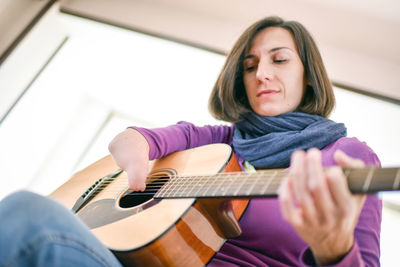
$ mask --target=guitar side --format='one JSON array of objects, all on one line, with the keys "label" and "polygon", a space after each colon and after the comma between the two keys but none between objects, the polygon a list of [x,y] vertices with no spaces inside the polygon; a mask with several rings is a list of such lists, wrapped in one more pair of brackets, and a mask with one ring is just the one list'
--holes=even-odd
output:
[{"label": "guitar side", "polygon": [[[236,236],[241,233],[237,220],[242,214],[249,200],[205,199],[165,199],[154,205],[137,213],[137,207],[131,215],[107,224],[90,229],[120,260],[125,266],[204,266],[220,248],[223,244],[226,238]],[[175,153],[154,162],[152,173],[167,168],[172,168],[180,175],[192,175],[213,174],[222,171],[236,171],[240,170],[235,160],[231,158],[233,154],[230,147],[226,145],[210,145]],[[97,179],[118,169],[110,156],[108,156],[95,163],[72,177],[68,182],[52,193],[51,197],[57,199],[69,208],[73,206],[76,200]],[[127,174],[123,172],[120,176],[89,202],[86,207],[107,200],[114,200],[115,204],[111,213],[129,212],[135,208],[122,208],[116,205],[127,188]],[[81,216],[86,212],[84,207],[77,215]],[[100,215],[93,220],[102,220]]]}]

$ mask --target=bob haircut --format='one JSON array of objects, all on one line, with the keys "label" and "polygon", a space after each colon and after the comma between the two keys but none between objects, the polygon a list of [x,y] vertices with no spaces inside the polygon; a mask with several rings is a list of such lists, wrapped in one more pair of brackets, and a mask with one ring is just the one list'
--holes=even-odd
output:
[{"label": "bob haircut", "polygon": [[268,27],[280,27],[289,30],[294,38],[298,52],[305,70],[305,76],[307,83],[303,97],[302,101],[296,111],[328,117],[332,110],[335,104],[335,99],[331,83],[328,77],[319,51],[310,33],[299,23],[295,21],[286,21],[279,17],[273,16],[259,20],[249,27],[239,38],[234,45],[227,58],[211,93],[209,100],[209,109],[212,115],[217,119],[232,122],[237,122],[241,120],[243,115],[252,111],[246,93],[243,80],[243,73],[244,69],[243,64],[244,57],[248,52],[251,47],[252,41],[259,32]]}]

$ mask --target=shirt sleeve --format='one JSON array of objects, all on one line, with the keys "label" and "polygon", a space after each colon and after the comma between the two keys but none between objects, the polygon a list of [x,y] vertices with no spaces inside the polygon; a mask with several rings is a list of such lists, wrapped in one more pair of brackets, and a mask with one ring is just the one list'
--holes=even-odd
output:
[{"label": "shirt sleeve", "polygon": [[[382,201],[374,194],[367,195],[367,197],[359,217],[359,219],[354,232],[355,242],[351,250],[338,262],[330,266],[340,267],[349,266],[380,266],[380,234],[382,214]],[[355,138],[344,138],[336,142],[332,149],[332,155],[336,149],[340,149],[350,156],[364,161],[366,165],[373,165],[380,166],[380,162],[376,154],[363,142],[361,142]],[[300,256],[300,259],[304,266],[315,266],[315,262],[312,253],[308,247]]]},{"label": "shirt sleeve", "polygon": [[203,145],[217,143],[225,143],[231,145],[233,132],[233,125],[231,126],[226,125],[212,126],[208,125],[200,127],[188,122],[181,121],[174,125],[161,128],[150,129],[132,126],[128,127],[139,131],[144,136],[148,143],[150,148],[149,155],[149,159],[151,160],[160,158],[174,152],[196,147]]}]

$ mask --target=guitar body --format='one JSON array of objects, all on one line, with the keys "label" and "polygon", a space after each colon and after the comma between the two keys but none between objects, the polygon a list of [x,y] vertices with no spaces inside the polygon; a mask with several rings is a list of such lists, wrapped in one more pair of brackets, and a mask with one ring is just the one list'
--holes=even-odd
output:
[{"label": "guitar body", "polygon": [[[127,192],[127,174],[123,171],[118,177],[106,186],[100,192],[78,211],[77,215],[88,225],[94,235],[118,257],[121,262],[126,266],[205,266],[228,238],[238,236],[241,232],[237,221],[243,213],[248,203],[247,199],[237,200],[232,200],[225,198],[203,198],[199,199],[191,198],[155,200],[152,196],[129,196]],[[214,144],[174,153],[162,159],[151,162],[150,175],[157,177],[165,177],[214,174],[221,172],[241,171],[229,146],[222,144]],[[49,196],[64,204],[67,208],[71,209],[79,197],[100,178],[119,169],[110,156],[107,156],[79,172]]]}]

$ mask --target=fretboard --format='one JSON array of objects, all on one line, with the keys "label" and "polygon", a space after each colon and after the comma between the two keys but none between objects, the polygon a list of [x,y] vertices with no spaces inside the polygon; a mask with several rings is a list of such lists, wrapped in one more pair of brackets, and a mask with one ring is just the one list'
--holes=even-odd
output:
[{"label": "fretboard", "polygon": [[[195,176],[180,176],[170,177],[168,182],[164,184],[154,196],[154,198],[219,198],[223,197],[230,198],[239,198],[272,197],[276,196],[280,185],[285,177],[289,174],[287,170],[269,170],[267,171],[258,171],[254,173],[245,173],[241,172],[227,173],[220,173],[215,175]],[[353,193],[374,193],[380,191],[389,191],[400,190],[400,168],[388,168],[369,167],[360,169],[344,169],[344,173],[348,179],[349,190]]]}]

